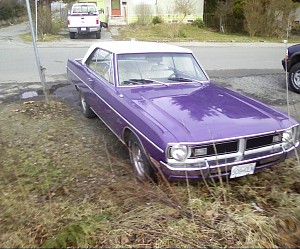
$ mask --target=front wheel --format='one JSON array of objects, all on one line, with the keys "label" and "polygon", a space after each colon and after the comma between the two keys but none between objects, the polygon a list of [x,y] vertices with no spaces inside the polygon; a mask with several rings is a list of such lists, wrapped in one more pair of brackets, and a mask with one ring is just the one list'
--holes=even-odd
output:
[{"label": "front wheel", "polygon": [[82,113],[83,113],[85,117],[90,118],[91,118],[95,117],[95,113],[92,110],[89,105],[86,101],[83,93],[81,91],[79,92],[80,96],[80,101],[82,109]]},{"label": "front wheel", "polygon": [[137,179],[138,180],[142,182],[155,182],[156,180],[156,175],[154,170],[150,164],[147,157],[144,152],[141,144],[137,138],[134,134],[131,134],[129,138],[129,143],[128,143],[130,159],[132,164],[134,168],[134,172]]},{"label": "front wheel", "polygon": [[300,94],[300,63],[297,63],[291,67],[289,74],[289,85],[292,89],[294,91],[299,94]]}]

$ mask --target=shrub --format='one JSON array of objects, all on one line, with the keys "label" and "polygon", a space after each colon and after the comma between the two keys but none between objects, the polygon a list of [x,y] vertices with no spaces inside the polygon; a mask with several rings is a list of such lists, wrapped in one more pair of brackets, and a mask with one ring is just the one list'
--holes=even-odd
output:
[{"label": "shrub", "polygon": [[57,19],[52,21],[51,34],[53,35],[57,35],[62,28],[67,28],[67,23],[64,21],[62,21]]},{"label": "shrub", "polygon": [[181,38],[187,38],[187,34],[185,30],[181,27],[179,30],[178,37]]},{"label": "shrub", "polygon": [[156,25],[157,24],[163,23],[163,20],[161,16],[154,16],[152,19],[152,24]]},{"label": "shrub", "polygon": [[51,10],[42,6],[39,6],[38,9],[38,27],[39,39],[40,37],[42,41],[45,34],[51,34],[52,32],[52,17]]},{"label": "shrub", "polygon": [[2,5],[0,0],[0,20],[6,20],[11,19],[16,17],[20,17],[23,13],[24,9],[24,6],[19,4],[15,4],[3,3]]},{"label": "shrub", "polygon": [[38,10],[38,32],[39,38],[40,40],[44,40],[44,35],[49,34],[53,35],[57,35],[61,29],[61,28],[66,27],[66,22],[58,19],[53,19],[52,16],[51,10],[42,6],[40,6]]},{"label": "shrub", "polygon": [[199,19],[195,19],[192,23],[192,26],[200,28],[204,28],[205,26],[205,25],[202,19],[198,18]]},{"label": "shrub", "polygon": [[13,17],[13,13],[14,13],[12,5],[4,4],[6,5],[1,5],[0,8],[0,19],[3,20],[7,20]]},{"label": "shrub", "polygon": [[138,4],[140,5],[136,5],[136,12],[138,17],[137,24],[142,25],[146,25],[150,23],[151,21],[151,8],[146,4]]},{"label": "shrub", "polygon": [[18,4],[14,4],[13,7],[15,16],[17,17],[21,17],[24,13],[25,9],[24,5]]},{"label": "shrub", "polygon": [[176,23],[168,23],[164,28],[166,33],[169,38],[186,38],[187,36],[187,34],[185,30],[185,25]]}]

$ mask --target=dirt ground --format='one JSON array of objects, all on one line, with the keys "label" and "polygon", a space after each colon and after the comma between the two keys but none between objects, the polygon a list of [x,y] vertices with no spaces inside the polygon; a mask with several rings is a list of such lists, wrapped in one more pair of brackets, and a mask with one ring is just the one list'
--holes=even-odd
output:
[{"label": "dirt ground", "polygon": [[127,150],[99,119],[85,119],[77,107],[53,97],[49,105],[39,99],[4,102],[0,104],[0,188],[2,196],[0,200],[0,247],[45,247],[49,248],[76,247],[227,247],[300,247],[300,166],[296,159],[291,159],[261,173],[229,182],[207,183],[191,183],[185,182],[169,183],[162,180],[157,184],[142,184],[135,181],[129,161]]}]

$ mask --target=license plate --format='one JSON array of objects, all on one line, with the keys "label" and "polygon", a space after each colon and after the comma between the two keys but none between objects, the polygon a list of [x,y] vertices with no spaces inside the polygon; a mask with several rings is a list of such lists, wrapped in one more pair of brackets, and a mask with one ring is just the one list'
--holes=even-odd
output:
[{"label": "license plate", "polygon": [[82,31],[86,31],[86,28],[81,28]]},{"label": "license plate", "polygon": [[250,164],[237,165],[232,167],[231,171],[230,178],[234,178],[253,174],[255,169],[255,163],[248,163]]}]

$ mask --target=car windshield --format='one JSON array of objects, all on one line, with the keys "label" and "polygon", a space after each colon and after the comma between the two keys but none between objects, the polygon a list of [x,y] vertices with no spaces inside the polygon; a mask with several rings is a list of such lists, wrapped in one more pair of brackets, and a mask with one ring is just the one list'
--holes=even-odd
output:
[{"label": "car windshield", "polygon": [[122,54],[117,57],[119,81],[119,85],[123,86],[130,85],[160,84],[167,85],[175,83],[191,83],[207,81],[207,78],[192,54],[184,53],[146,53],[144,54]]}]

